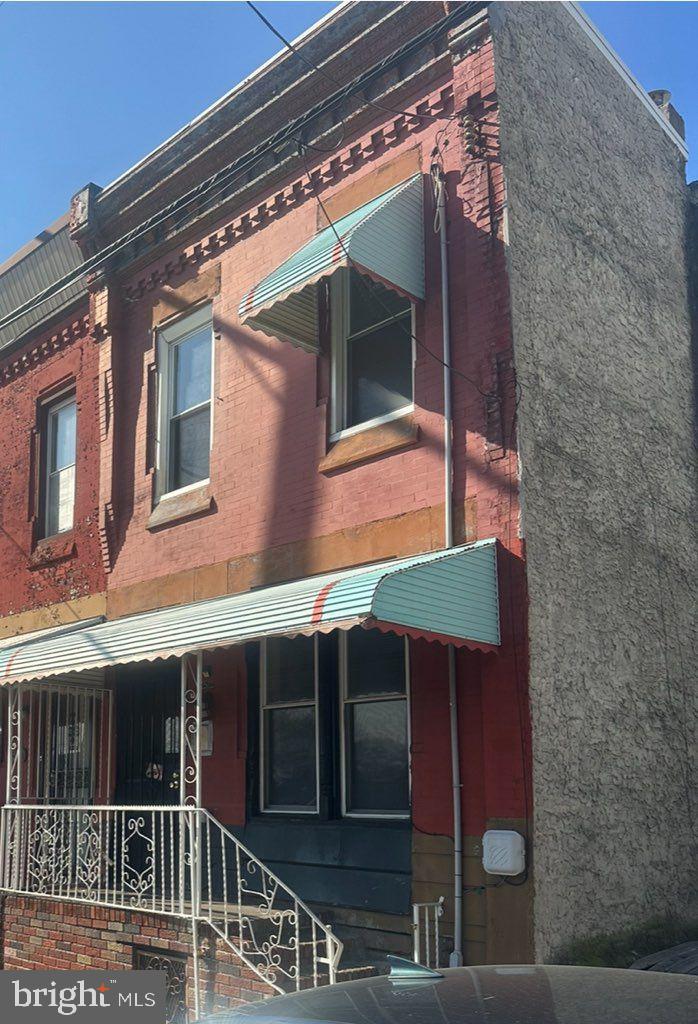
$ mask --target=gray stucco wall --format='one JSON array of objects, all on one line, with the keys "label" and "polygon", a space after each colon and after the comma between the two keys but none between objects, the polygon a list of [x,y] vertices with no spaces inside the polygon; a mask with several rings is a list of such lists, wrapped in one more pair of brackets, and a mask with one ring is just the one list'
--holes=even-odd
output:
[{"label": "gray stucco wall", "polygon": [[496,3],[491,7],[509,209],[509,260],[516,366],[523,393],[518,417],[530,600],[530,683],[533,726],[535,939],[538,958],[549,958],[569,939],[634,923],[658,913],[696,913],[696,670],[695,619],[696,550],[690,516],[695,483],[691,431],[691,357],[684,249],[686,194],[681,153],[560,3]]}]

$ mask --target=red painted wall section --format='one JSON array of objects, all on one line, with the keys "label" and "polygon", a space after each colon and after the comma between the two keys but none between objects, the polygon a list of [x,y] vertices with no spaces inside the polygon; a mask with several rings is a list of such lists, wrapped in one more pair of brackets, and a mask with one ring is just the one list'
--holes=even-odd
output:
[{"label": "red painted wall section", "polygon": [[411,743],[412,800],[414,827],[427,833],[452,834],[453,822],[451,798],[451,777],[447,655],[446,647],[422,640],[410,641]]},{"label": "red painted wall section", "polygon": [[204,683],[205,701],[209,707],[213,724],[212,754],[203,758],[202,779],[202,804],[221,821],[228,825],[245,825],[245,813],[247,736],[247,681],[244,648],[238,647],[204,655],[205,671],[212,673]]},{"label": "red painted wall section", "polygon": [[[0,434],[3,440],[3,475],[0,497],[0,564],[3,570],[3,585],[0,589],[0,618],[43,606],[67,602],[105,590],[97,525],[98,466],[97,349],[89,335],[86,311],[79,317],[32,339],[25,347],[0,360]],[[34,519],[40,515],[36,484],[38,452],[42,443],[32,436],[40,421],[41,401],[63,386],[75,388],[77,403],[77,450],[74,530],[61,535],[52,550],[42,553],[43,545],[37,545]]]},{"label": "red painted wall section", "polygon": [[[519,717],[519,706],[524,706],[525,694],[519,692],[526,679],[514,670],[513,659],[509,654],[485,654],[463,650],[457,653],[457,689],[462,797],[463,832],[467,835],[481,834],[492,818],[528,818],[527,789],[524,785],[528,760],[527,720]],[[442,645],[421,640],[410,643],[411,699],[412,817],[415,829],[431,834],[453,835],[453,805],[447,651]]]}]

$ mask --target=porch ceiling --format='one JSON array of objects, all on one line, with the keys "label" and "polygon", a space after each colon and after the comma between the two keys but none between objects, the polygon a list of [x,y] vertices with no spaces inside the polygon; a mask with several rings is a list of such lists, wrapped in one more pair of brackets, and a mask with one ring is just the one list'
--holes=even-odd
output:
[{"label": "porch ceiling", "polygon": [[270,635],[291,635],[350,628],[360,624],[462,645],[488,649],[500,643],[495,539],[455,548],[359,567],[234,595],[135,615],[34,639],[0,649],[0,683],[10,683],[109,666],[181,656],[194,651],[215,649]]}]

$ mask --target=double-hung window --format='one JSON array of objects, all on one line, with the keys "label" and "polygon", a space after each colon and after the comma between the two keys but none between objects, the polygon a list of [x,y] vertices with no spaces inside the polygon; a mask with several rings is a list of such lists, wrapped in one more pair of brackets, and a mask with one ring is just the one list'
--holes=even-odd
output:
[{"label": "double-hung window", "polygon": [[45,409],[46,442],[44,457],[45,474],[44,487],[43,534],[47,537],[72,529],[74,518],[76,443],[76,403],[74,394],[49,404]]},{"label": "double-hung window", "polygon": [[160,369],[160,404],[158,488],[160,496],[189,487],[208,480],[212,431],[211,414],[213,337],[210,305],[206,306],[158,331],[158,358]]},{"label": "double-hung window", "polygon": [[319,792],[333,794],[322,802],[322,814],[338,817],[408,818],[410,811],[408,676],[407,639],[359,627],[335,637],[270,638],[261,642],[260,731],[260,805],[263,812],[320,814]]},{"label": "double-hung window", "polygon": [[291,811],[316,814],[318,807],[318,749],[317,690],[318,638],[301,636],[294,638],[269,638],[261,643],[261,731],[260,742],[262,755],[261,806],[264,811]]},{"label": "double-hung window", "polygon": [[413,309],[411,301],[352,269],[338,272],[333,276],[331,287],[333,405],[332,410],[332,433],[334,437],[394,418],[407,412],[413,405]]},{"label": "double-hung window", "polygon": [[402,817],[409,815],[410,806],[407,677],[407,638],[359,628],[340,635],[340,681],[342,710],[341,743],[343,753],[342,792],[343,814],[351,816]]}]

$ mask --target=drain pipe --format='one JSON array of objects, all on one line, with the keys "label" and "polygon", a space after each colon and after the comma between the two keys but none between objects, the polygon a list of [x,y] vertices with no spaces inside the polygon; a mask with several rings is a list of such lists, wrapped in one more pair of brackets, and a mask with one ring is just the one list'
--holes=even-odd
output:
[{"label": "drain pipe", "polygon": [[[440,251],[443,352],[444,453],[444,546],[449,549],[453,544],[453,518],[452,495],[453,451],[450,316],[446,203],[446,191],[443,170],[436,161],[430,169],[436,205],[435,228],[439,232]],[[461,785],[456,670],[456,655],[454,645],[448,644],[448,672],[454,839],[454,947],[449,959],[450,967],[461,966],[463,962],[463,875]]]}]

